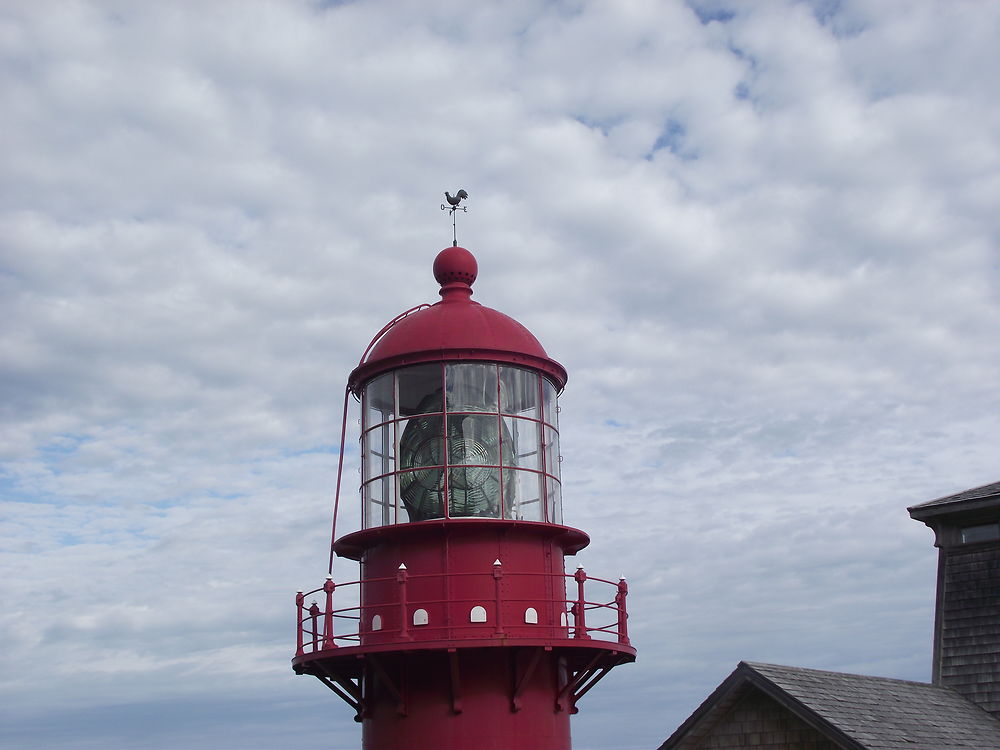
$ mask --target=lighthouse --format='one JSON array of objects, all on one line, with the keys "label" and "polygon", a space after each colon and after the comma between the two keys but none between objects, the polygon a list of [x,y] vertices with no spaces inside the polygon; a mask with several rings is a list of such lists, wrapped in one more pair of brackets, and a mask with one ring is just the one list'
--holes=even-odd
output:
[{"label": "lighthouse", "polygon": [[[362,747],[370,750],[570,750],[570,719],[584,695],[614,667],[636,659],[627,631],[626,580],[596,577],[565,560],[590,544],[586,532],[563,524],[558,398],[567,382],[566,371],[525,327],[511,317],[471,300],[479,266],[473,254],[456,244],[440,252],[432,264],[441,299],[400,313],[378,333],[347,380],[347,392],[360,401],[362,528],[332,539],[331,573],[321,587],[296,594],[297,640],[293,671],[315,677],[350,706],[362,728]],[[360,579],[337,581],[333,575],[332,555],[360,562]]]}]

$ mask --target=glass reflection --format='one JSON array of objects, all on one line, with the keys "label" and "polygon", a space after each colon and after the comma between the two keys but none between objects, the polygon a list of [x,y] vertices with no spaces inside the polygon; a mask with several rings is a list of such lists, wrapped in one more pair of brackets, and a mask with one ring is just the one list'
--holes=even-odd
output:
[{"label": "glass reflection", "polygon": [[563,524],[561,494],[561,483],[551,477],[546,477],[546,503],[549,523]]},{"label": "glass reflection", "polygon": [[393,489],[394,483],[392,475],[373,480],[365,485],[365,491],[368,501],[365,506],[366,510],[365,527],[381,526],[395,523],[395,506],[393,498]]},{"label": "glass reflection", "polygon": [[487,363],[413,365],[375,378],[365,386],[362,423],[364,523],[366,527],[447,517],[503,518],[561,523],[556,387],[535,371]]},{"label": "glass reflection", "polygon": [[540,491],[542,475],[533,471],[507,469],[504,474],[513,476],[516,487],[516,501],[514,505],[514,519],[521,520],[540,521],[544,520]]},{"label": "glass reflection", "polygon": [[444,489],[444,458],[443,417],[439,414],[421,416],[407,420],[401,435],[399,448],[400,460],[400,498],[411,520],[422,520],[443,517],[442,497]]},{"label": "glass reflection", "polygon": [[420,365],[399,370],[396,374],[398,385],[398,415],[403,416],[409,416],[417,414],[441,411],[442,375],[442,367],[438,365]]},{"label": "glass reflection", "polygon": [[459,364],[446,366],[447,411],[452,412],[475,411],[497,412],[497,365],[479,364]]},{"label": "glass reflection", "polygon": [[511,451],[504,451],[503,459],[504,465],[537,470],[541,469],[539,453],[539,423],[532,421],[507,417],[503,417],[506,430],[505,434],[509,435],[511,447]]},{"label": "glass reflection", "polygon": [[502,413],[538,419],[537,409],[539,390],[539,376],[535,373],[522,369],[510,367],[500,367],[500,404]]},{"label": "glass reflection", "polygon": [[544,461],[545,471],[558,479],[560,475],[559,458],[559,437],[557,432],[550,426],[543,427],[544,439]]},{"label": "glass reflection", "polygon": [[394,382],[392,372],[376,378],[368,384],[365,390],[366,418],[366,428],[392,418],[394,414],[394,405],[395,401],[393,386]]},{"label": "glass reflection", "polygon": [[548,424],[558,428],[557,413],[557,394],[555,386],[546,378],[542,378],[543,412],[543,420]]}]

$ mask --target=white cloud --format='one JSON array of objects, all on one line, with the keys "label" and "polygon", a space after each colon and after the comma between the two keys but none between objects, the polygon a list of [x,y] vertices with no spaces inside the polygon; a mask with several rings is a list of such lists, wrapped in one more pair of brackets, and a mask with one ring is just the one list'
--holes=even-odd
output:
[{"label": "white cloud", "polygon": [[[0,343],[3,614],[2,714],[15,747],[132,747],[142,726],[145,747],[278,747],[294,732],[305,748],[358,743],[348,710],[289,669],[293,591],[322,581],[345,380],[372,335],[398,311],[437,297],[429,263],[451,237],[440,193],[465,186],[472,198],[457,235],[480,259],[476,299],[522,320],[571,372],[562,414],[566,517],[594,537],[581,559],[597,576],[629,575],[638,663],[618,670],[586,697],[575,723],[578,748],[656,747],[741,657],[926,680],[929,674],[934,553],[928,531],[906,518],[904,506],[996,478],[998,265],[997,10],[955,3],[691,3],[480,3],[461,7],[419,4],[117,3],[111,1],[0,9],[5,168],[0,179]],[[340,529],[357,528],[356,444],[351,436]],[[634,735],[617,736],[624,715]]]}]

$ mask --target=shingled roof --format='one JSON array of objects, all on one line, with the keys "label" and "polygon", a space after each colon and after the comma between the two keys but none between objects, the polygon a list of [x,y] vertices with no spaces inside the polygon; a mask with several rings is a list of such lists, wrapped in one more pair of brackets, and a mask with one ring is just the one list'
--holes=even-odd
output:
[{"label": "shingled roof", "polygon": [[740,662],[737,668],[659,749],[676,750],[694,747],[739,700],[755,689],[765,694],[806,723],[847,750],[1000,750],[1000,721],[948,688],[924,683],[756,663]]},{"label": "shingled roof", "polygon": [[961,503],[971,506],[976,504],[969,501],[986,501],[995,500],[1000,497],[1000,481],[988,484],[915,505],[907,508],[912,517],[922,520],[929,515],[933,515],[940,511],[946,510],[951,506]]}]

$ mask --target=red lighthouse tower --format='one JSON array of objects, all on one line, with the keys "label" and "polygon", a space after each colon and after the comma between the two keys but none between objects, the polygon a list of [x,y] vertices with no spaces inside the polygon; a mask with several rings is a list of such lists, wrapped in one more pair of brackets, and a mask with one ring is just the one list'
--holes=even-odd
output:
[{"label": "red lighthouse tower", "polygon": [[626,583],[590,577],[581,567],[567,574],[564,560],[590,543],[585,532],[562,524],[557,395],[566,384],[566,372],[518,321],[471,300],[478,265],[470,252],[457,246],[444,249],[433,263],[442,301],[405,312],[380,331],[349,378],[348,388],[361,402],[363,528],[332,541],[335,554],[361,562],[361,580],[336,582],[330,576],[321,588],[297,595],[298,639],[294,671],[315,676],[356,710],[365,750],[567,750],[571,747],[569,716],[577,711],[577,701],[613,667],[636,658],[627,634]]}]

